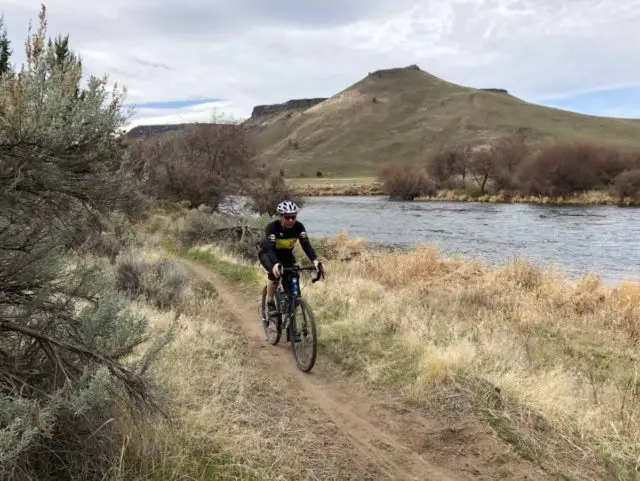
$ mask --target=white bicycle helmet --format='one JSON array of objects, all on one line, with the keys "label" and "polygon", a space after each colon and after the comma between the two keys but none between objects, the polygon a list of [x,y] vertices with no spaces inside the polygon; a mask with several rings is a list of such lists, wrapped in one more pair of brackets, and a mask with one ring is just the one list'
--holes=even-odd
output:
[{"label": "white bicycle helmet", "polygon": [[297,215],[299,211],[297,204],[292,201],[286,200],[279,203],[276,209],[276,213],[279,215]]}]

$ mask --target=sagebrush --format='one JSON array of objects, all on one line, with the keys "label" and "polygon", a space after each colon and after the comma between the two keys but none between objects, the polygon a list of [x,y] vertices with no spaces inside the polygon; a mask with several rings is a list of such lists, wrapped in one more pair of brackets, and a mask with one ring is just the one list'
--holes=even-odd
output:
[{"label": "sagebrush", "polygon": [[[0,169],[0,414],[0,476],[4,479],[100,479],[117,457],[123,441],[119,425],[155,412],[153,391],[137,365],[126,362],[151,335],[145,318],[131,311],[113,288],[113,278],[105,271],[108,265],[83,263],[73,254],[87,248],[91,236],[106,229],[110,213],[118,212],[129,219],[143,218],[147,203],[123,155],[124,147],[119,136],[128,114],[124,106],[124,89],[107,89],[107,78],[90,77],[83,82],[82,60],[69,48],[68,37],[47,39],[46,9],[42,7],[36,32],[30,31],[25,46],[26,63],[18,70],[8,69],[0,74]],[[95,243],[95,249],[113,257],[119,246]]]}]

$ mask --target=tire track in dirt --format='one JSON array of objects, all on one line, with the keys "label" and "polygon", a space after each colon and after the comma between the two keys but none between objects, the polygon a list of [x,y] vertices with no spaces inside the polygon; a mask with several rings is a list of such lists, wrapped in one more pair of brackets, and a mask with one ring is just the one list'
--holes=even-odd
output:
[{"label": "tire track in dirt", "polygon": [[[346,382],[319,357],[311,373],[305,374],[298,370],[285,335],[278,346],[272,346],[266,342],[259,315],[259,292],[254,300],[232,289],[210,268],[197,262],[180,258],[176,258],[201,279],[209,281],[214,285],[226,307],[238,320],[249,345],[269,368],[269,372],[281,379],[285,390],[297,398],[301,397],[322,411],[350,441],[360,459],[354,459],[354,463],[375,466],[376,470],[384,473],[392,480],[449,481],[502,479],[550,479],[546,474],[527,463],[523,466],[509,460],[501,463],[507,465],[511,461],[506,478],[496,472],[495,466],[486,469],[487,465],[496,454],[499,442],[482,432],[468,440],[475,449],[472,455],[462,455],[457,459],[455,448],[460,446],[443,446],[436,449],[437,443],[446,444],[450,439],[451,427],[440,422],[431,423],[418,412],[406,409],[401,412],[381,408],[382,403],[372,404],[371,393],[364,393]],[[311,415],[305,412],[305,404],[297,402],[302,415]],[[425,458],[429,453],[436,462]],[[413,435],[406,436],[409,429]],[[425,439],[429,449],[425,450]]]}]

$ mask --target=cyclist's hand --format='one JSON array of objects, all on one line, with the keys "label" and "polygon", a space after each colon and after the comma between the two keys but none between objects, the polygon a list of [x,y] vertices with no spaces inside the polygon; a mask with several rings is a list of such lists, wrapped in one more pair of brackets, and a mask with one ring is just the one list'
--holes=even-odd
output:
[{"label": "cyclist's hand", "polygon": [[276,263],[272,270],[272,271],[275,277],[278,278],[282,273],[282,266],[280,263]]},{"label": "cyclist's hand", "polygon": [[321,273],[319,274],[324,274],[323,270],[323,266],[321,262],[317,259],[313,261],[313,262],[317,272]]}]

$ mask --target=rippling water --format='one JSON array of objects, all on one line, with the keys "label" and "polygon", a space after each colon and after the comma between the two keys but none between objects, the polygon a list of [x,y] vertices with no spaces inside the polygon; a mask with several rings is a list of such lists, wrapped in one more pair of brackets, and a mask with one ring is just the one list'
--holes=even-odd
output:
[{"label": "rippling water", "polygon": [[557,268],[576,278],[587,272],[601,273],[604,283],[615,283],[625,280],[640,280],[640,209],[609,206],[553,206],[518,204],[496,204],[453,202],[390,202],[384,197],[315,197],[306,199],[300,218],[312,236],[335,235],[344,230],[351,237],[362,237],[372,242],[397,245],[436,244],[444,255],[457,255],[467,258],[481,258],[495,266],[517,257],[539,264],[555,264]]}]

